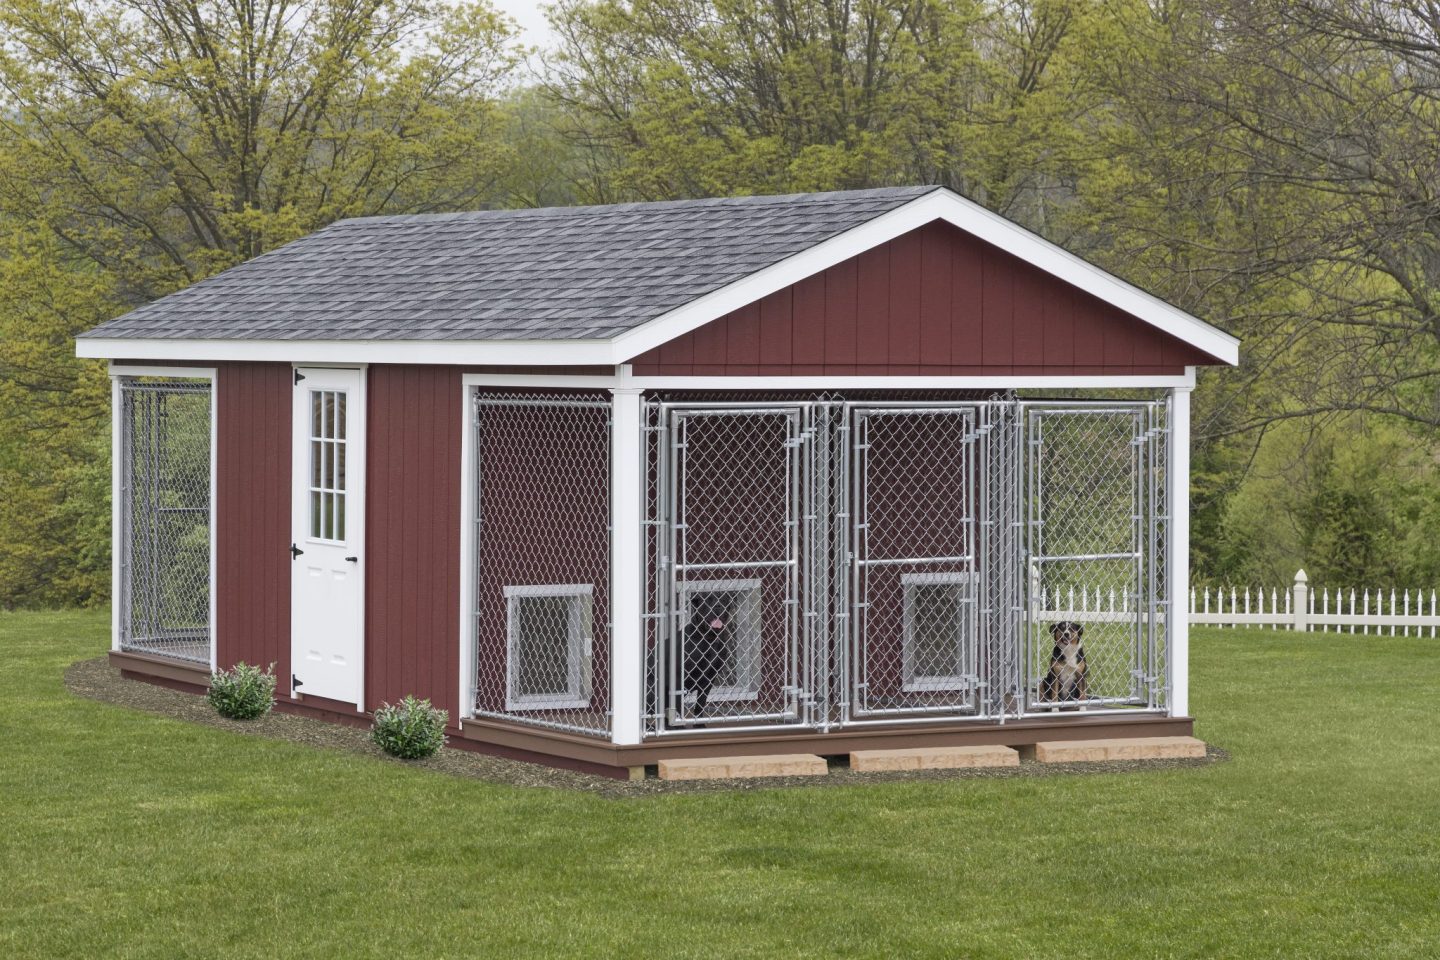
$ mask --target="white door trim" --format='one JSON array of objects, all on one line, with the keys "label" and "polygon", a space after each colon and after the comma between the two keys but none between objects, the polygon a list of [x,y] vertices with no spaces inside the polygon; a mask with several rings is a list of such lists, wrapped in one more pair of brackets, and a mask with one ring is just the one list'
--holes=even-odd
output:
[{"label": "white door trim", "polygon": [[[365,520],[367,509],[367,366],[342,367],[294,365],[293,374],[311,380],[329,379],[325,375],[344,374],[349,382],[342,388],[347,390],[345,550],[358,558],[353,567],[359,587],[355,592],[355,679],[349,692],[354,696],[333,696],[313,690],[298,693],[284,681],[291,696],[302,700],[305,693],[355,704],[358,712],[364,712],[366,646],[365,642],[366,558]],[[306,542],[316,542],[307,535],[309,512],[308,481],[301,485],[309,469],[310,459],[307,400],[309,388],[301,388],[304,381],[294,380],[292,390],[291,532],[293,542],[303,548]],[[295,576],[292,558],[291,596],[291,665],[292,681],[297,669],[295,640],[299,607],[294,594]]]}]

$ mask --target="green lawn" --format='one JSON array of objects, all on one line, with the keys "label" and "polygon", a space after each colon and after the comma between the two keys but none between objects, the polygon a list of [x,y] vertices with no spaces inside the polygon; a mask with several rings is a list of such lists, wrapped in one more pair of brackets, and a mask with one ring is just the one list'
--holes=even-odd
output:
[{"label": "green lawn", "polygon": [[182,723],[70,697],[60,680],[67,663],[102,652],[109,623],[103,612],[0,615],[0,957],[237,956],[1058,957],[1419,957],[1440,951],[1440,739],[1435,732],[1440,640],[1202,630],[1194,637],[1194,703],[1203,737],[1231,751],[1229,763],[1135,774],[936,782],[610,799],[552,790],[508,788]]}]

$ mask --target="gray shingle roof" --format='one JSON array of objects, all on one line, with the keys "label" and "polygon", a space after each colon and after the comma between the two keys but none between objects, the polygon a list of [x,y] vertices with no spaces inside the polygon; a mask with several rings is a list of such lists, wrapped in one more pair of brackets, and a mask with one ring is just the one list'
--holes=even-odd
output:
[{"label": "gray shingle roof", "polygon": [[433,215],[360,218],[342,221],[92,329],[84,337],[297,340],[537,340],[608,339],[937,189],[930,186],[842,192]]}]

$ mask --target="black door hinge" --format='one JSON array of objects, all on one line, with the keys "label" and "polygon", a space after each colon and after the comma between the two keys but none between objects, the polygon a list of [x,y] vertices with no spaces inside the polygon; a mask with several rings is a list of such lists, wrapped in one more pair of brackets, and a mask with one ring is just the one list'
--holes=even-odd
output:
[{"label": "black door hinge", "polygon": [[294,384],[298,385],[298,383],[307,378],[304,375],[300,373],[297,367],[294,371]]},{"label": "black door hinge", "polygon": [[290,550],[292,556],[292,560],[306,552],[299,548],[293,541]]},{"label": "black door hinge", "polygon": [[303,682],[299,680],[297,676],[292,673],[292,690],[303,686]]}]

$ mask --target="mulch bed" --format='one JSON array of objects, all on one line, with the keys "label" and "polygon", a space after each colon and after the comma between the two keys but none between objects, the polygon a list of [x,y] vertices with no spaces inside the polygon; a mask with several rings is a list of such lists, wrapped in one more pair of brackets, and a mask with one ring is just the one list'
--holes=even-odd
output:
[{"label": "mulch bed", "polygon": [[65,687],[76,696],[248,735],[361,754],[380,761],[509,786],[568,789],[611,798],[625,798],[664,794],[769,789],[777,787],[831,787],[906,781],[938,781],[1084,775],[1205,766],[1228,759],[1224,750],[1210,745],[1204,758],[1070,764],[1040,764],[1023,761],[1019,767],[877,773],[856,773],[843,763],[831,762],[829,776],[700,781],[664,781],[651,777],[643,781],[623,781],[456,749],[444,749],[431,759],[407,762],[390,757],[372,743],[367,730],[292,714],[274,713],[253,721],[235,721],[218,716],[202,697],[122,677],[104,656],[71,664],[64,676]]}]

